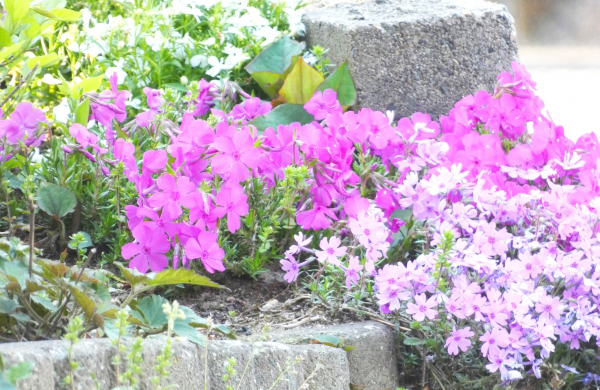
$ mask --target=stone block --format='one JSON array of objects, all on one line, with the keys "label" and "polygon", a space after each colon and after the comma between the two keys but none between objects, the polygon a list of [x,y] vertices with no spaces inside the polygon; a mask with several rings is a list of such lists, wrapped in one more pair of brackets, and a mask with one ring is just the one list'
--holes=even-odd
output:
[{"label": "stone block", "polygon": [[368,390],[394,389],[398,386],[399,376],[397,362],[395,333],[391,327],[372,321],[368,321],[352,324],[345,324],[333,326],[315,326],[282,331],[276,331],[270,334],[272,340],[287,344],[308,343],[318,335],[332,335],[344,340],[345,344],[355,347],[347,352],[350,374],[350,382],[357,385],[366,385]]},{"label": "stone block", "polygon": [[319,345],[288,345],[270,342],[261,342],[251,343],[239,341],[218,341],[209,343],[210,390],[225,390],[222,378],[225,373],[225,362],[232,357],[236,359],[237,365],[236,369],[237,374],[232,381],[234,389],[240,384],[240,388],[246,390],[268,390],[274,385],[273,390],[298,390],[301,385],[305,385],[304,390],[347,390],[349,385],[349,375],[348,362],[344,351]]},{"label": "stone block", "polygon": [[339,64],[347,59],[357,90],[357,103],[354,108],[367,107],[378,110],[394,110],[398,118],[411,115],[415,112],[429,113],[435,119],[448,112],[459,99],[480,90],[493,91],[499,73],[510,69],[512,61],[518,59],[516,36],[513,19],[504,5],[496,4],[481,0],[377,0],[361,1],[344,0],[312,4],[304,13],[303,20],[306,26],[306,39],[309,46],[320,45],[329,50],[327,55],[333,64]]}]

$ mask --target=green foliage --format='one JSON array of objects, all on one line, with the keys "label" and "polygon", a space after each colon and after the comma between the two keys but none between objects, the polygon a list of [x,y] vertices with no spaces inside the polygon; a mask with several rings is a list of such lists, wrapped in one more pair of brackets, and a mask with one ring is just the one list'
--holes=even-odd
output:
[{"label": "green foliage", "polygon": [[326,89],[334,89],[337,93],[337,97],[341,105],[346,106],[354,105],[356,101],[356,91],[353,80],[348,68],[348,62],[344,61],[341,65],[320,84],[316,90],[319,91],[323,91]]},{"label": "green foliage", "polygon": [[0,390],[17,390],[17,386],[18,382],[30,376],[33,370],[34,366],[33,362],[25,361],[21,362],[11,366],[12,367],[5,367],[2,357],[0,354]]},{"label": "green foliage", "polygon": [[275,128],[280,124],[287,125],[296,122],[302,124],[311,123],[315,118],[304,109],[302,104],[293,104],[287,103],[278,106],[274,109],[266,114],[257,117],[249,123],[253,125],[261,132],[270,127]]},{"label": "green foliage", "polygon": [[52,184],[47,184],[39,189],[37,196],[37,203],[40,208],[48,214],[57,218],[61,218],[74,211],[77,203],[77,200],[74,194],[66,188]]}]

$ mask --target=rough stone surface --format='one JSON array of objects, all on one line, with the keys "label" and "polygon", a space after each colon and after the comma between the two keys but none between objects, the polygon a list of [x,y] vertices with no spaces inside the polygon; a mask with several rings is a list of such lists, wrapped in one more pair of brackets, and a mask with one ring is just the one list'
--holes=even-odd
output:
[{"label": "rough stone surface", "polygon": [[[222,379],[225,369],[224,365],[227,359],[231,357],[235,358],[237,363],[237,376],[232,380],[236,387],[251,356],[252,356],[240,388],[246,390],[267,390],[275,383],[283,371],[287,370],[272,390],[297,390],[306,380],[306,390],[347,390],[349,385],[349,369],[346,354],[343,350],[319,345],[288,345],[270,342],[258,342],[254,344],[238,341],[220,341],[209,344],[209,358],[210,390],[225,390]],[[303,359],[294,364],[295,359]]]},{"label": "rough stone surface", "polygon": [[460,98],[481,89],[492,90],[497,80],[497,74],[509,69],[512,61],[518,59],[514,21],[504,5],[491,3],[481,0],[381,0],[357,1],[348,0],[330,5],[325,2],[314,4],[308,8],[303,17],[307,33],[306,37],[308,45],[319,45],[329,49],[328,56],[335,65],[347,60],[357,89],[357,108],[366,107],[379,110],[394,110],[397,116],[409,116],[415,112],[429,113],[435,118],[447,113]]},{"label": "rough stone surface", "polygon": [[355,348],[347,352],[350,374],[350,383],[367,386],[366,390],[394,389],[398,386],[399,376],[397,364],[396,343],[394,332],[390,327],[374,321],[367,321],[361,323],[332,326],[320,326],[301,328],[284,331],[273,332],[271,336],[274,341],[290,344],[310,342],[316,335],[330,335],[345,339],[344,343]]},{"label": "rough stone surface", "polygon": [[[278,380],[272,390],[296,390],[305,383],[304,390],[348,390],[350,376],[348,360],[343,350],[320,345],[288,345],[270,342],[256,343],[237,341],[209,341],[208,346],[208,365],[206,365],[206,348],[187,341],[173,341],[173,358],[169,376],[163,385],[177,385],[179,389],[204,390],[205,376],[205,367],[208,367],[208,390],[225,390],[223,379],[226,361],[233,356],[237,362],[237,374],[232,381],[236,388],[248,362],[248,368],[240,388],[246,390],[267,390]],[[0,344],[0,351],[7,367],[22,361],[32,361],[35,365],[32,376],[18,384],[21,390],[48,390],[71,389],[62,382],[68,373],[67,343],[62,341]],[[96,376],[100,390],[111,389],[116,386],[116,375],[114,367],[111,363],[115,349],[108,339],[84,340],[74,346],[74,359],[81,366],[75,373],[75,389],[80,390],[96,389],[92,373]],[[163,350],[165,338],[144,340],[142,371],[139,377],[141,390],[155,389],[151,379],[157,374],[154,370],[156,358]]]}]

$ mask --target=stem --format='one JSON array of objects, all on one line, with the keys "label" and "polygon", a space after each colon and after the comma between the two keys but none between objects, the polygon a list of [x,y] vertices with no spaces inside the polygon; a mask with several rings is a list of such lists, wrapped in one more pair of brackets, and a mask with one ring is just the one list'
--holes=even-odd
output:
[{"label": "stem", "polygon": [[25,83],[29,81],[39,66],[39,62],[28,74],[24,79],[22,79],[15,89],[7,96],[5,100],[0,103],[0,108],[4,106],[16,93]]},{"label": "stem", "polygon": [[30,236],[29,245],[30,243],[29,250],[29,278],[32,278],[33,274],[33,262],[34,252],[35,230],[35,206],[33,196],[29,194],[29,200],[28,198],[29,203],[30,217]]}]

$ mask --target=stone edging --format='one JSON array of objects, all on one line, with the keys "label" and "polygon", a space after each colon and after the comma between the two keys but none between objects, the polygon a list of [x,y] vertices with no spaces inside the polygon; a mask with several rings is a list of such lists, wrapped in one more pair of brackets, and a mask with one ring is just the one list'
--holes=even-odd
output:
[{"label": "stone edging", "polygon": [[[273,332],[270,338],[281,342],[221,341],[208,341],[208,364],[206,364],[206,348],[184,340],[173,341],[173,365],[170,369],[169,384],[175,384],[182,390],[204,390],[205,376],[205,367],[208,367],[207,380],[209,390],[224,390],[223,377],[226,360],[233,356],[237,362],[237,375],[232,381],[235,389],[249,358],[253,356],[240,390],[268,390],[290,362],[298,358],[303,358],[291,371],[280,380],[273,390],[297,390],[306,380],[307,390],[348,390],[350,382],[368,386],[365,390],[378,390],[396,387],[398,379],[393,331],[384,325],[374,322],[365,322],[352,325],[307,328],[284,332]],[[20,390],[48,390],[71,389],[61,381],[68,373],[67,344],[64,340],[0,344],[0,351],[7,366],[23,361],[31,361],[35,363],[33,375],[20,383]],[[111,362],[115,349],[108,339],[87,339],[74,346],[74,359],[81,365],[75,376],[76,389],[87,390],[96,389],[94,380],[90,374],[94,374],[99,384],[98,388],[103,390],[115,387],[115,370]],[[155,374],[154,369],[155,359],[164,346],[164,338],[145,339],[140,389],[155,389],[150,380]],[[347,353],[342,349],[316,344],[300,344],[319,334],[328,334],[344,338],[347,345],[356,347]]]}]

